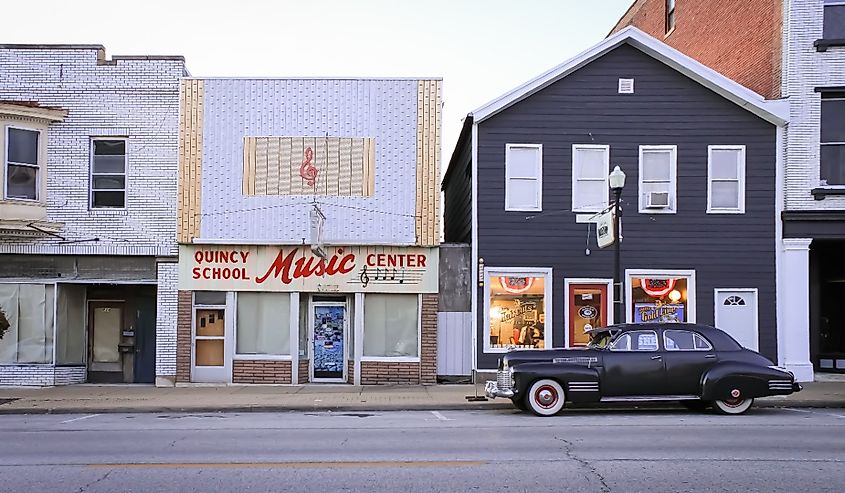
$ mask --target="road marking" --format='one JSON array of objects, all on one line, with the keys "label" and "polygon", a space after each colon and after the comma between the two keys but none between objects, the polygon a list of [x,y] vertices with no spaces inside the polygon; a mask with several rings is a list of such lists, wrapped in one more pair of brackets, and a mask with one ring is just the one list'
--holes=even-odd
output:
[{"label": "road marking", "polygon": [[845,415],[843,415],[832,413],[814,410],[799,409],[793,408],[785,408],[787,407],[781,409],[795,412],[813,414],[819,414],[827,416],[841,418],[845,418]]},{"label": "road marking", "polygon": [[454,419],[446,418],[444,415],[438,411],[431,411],[431,412],[438,420],[445,421],[450,421]]},{"label": "road marking", "polygon": [[69,423],[99,416],[101,415],[99,414],[91,414],[93,415],[89,415],[77,418],[67,420],[60,422],[63,424]]},{"label": "road marking", "polygon": [[456,467],[479,466],[487,464],[487,461],[459,461],[367,461],[345,462],[300,462],[236,463],[138,463],[88,464],[84,467],[99,469],[112,469],[116,468],[129,469],[176,469],[191,468],[214,469],[233,469],[246,468],[250,469],[273,468],[293,469],[304,468],[402,468],[429,467]]}]

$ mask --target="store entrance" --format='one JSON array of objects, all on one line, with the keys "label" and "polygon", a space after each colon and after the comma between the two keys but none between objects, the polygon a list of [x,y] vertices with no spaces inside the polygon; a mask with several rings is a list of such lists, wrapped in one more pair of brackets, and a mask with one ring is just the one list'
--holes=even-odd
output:
[{"label": "store entrance", "polygon": [[348,333],[348,326],[347,305],[345,301],[312,301],[310,311],[311,319],[309,339],[311,346],[310,382],[346,382],[347,377],[346,372],[348,353],[347,347]]},{"label": "store entrance", "polygon": [[841,253],[845,247],[845,241],[829,241],[817,240],[812,243],[810,253],[811,275],[810,283],[811,317],[811,357],[815,371],[845,373],[845,262]]}]

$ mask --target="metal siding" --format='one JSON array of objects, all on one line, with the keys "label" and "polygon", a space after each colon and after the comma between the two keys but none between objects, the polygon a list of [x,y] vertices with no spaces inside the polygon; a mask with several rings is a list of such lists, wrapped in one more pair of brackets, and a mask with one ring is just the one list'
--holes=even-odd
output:
[{"label": "metal siding", "polygon": [[471,375],[472,366],[471,350],[472,344],[471,324],[472,316],[471,312],[439,312],[438,317],[437,340],[437,374],[447,376]]},{"label": "metal siding", "polygon": [[[341,137],[373,137],[375,141],[375,189],[372,197],[316,197],[328,218],[325,233],[327,242],[342,244],[388,243],[413,244],[415,240],[413,216],[415,212],[416,112],[417,80],[282,80],[208,79],[205,83],[205,107],[204,118],[206,137],[203,147],[202,208],[201,238],[230,239],[298,244],[309,237],[309,220],[310,196],[244,196],[243,191],[243,136],[270,136],[325,135]],[[297,174],[291,180],[301,180]],[[281,149],[282,160],[286,151]]]},{"label": "metal siding", "polygon": [[[776,352],[775,273],[774,248],[775,127],[746,111],[626,44],[478,126],[478,253],[488,267],[553,267],[553,341],[555,348],[564,345],[564,279],[568,277],[605,278],[613,276],[613,247],[601,251],[596,245],[594,225],[576,224],[571,208],[571,144],[578,143],[610,144],[610,166],[620,165],[628,176],[623,194],[622,269],[658,269],[694,269],[696,273],[696,310],[699,323],[713,324],[713,291],[714,287],[759,288],[760,352],[774,359]],[[678,214],[637,214],[638,145],[678,145]],[[707,214],[707,146],[716,144],[746,145],[746,214]],[[543,143],[543,213],[504,212],[504,155],[506,143]],[[479,309],[478,368],[494,368],[499,354],[483,354],[484,310]],[[635,95],[617,95],[618,77],[635,78]],[[591,255],[584,255],[588,239]],[[479,290],[479,307],[485,300]]]}]

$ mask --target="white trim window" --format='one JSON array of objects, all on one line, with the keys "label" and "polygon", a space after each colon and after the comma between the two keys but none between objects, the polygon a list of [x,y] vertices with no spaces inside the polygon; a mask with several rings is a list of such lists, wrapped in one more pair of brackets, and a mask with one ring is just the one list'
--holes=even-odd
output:
[{"label": "white trim window", "polygon": [[275,357],[290,357],[290,324],[291,298],[290,293],[252,292],[241,292],[236,294],[236,324],[235,328],[236,358],[243,359],[255,358],[266,359],[270,356]]},{"label": "white trim window", "polygon": [[677,200],[677,145],[640,145],[639,150],[639,181],[638,185],[639,195],[639,213],[657,214],[675,213]]},{"label": "white trim window", "polygon": [[606,208],[609,200],[608,178],[610,145],[581,144],[572,144],[572,212],[599,212]]},{"label": "white trim window", "polygon": [[542,211],[542,144],[506,144],[505,167],[506,182],[505,187],[505,211]]},{"label": "white trim window", "polygon": [[823,0],[823,38],[829,40],[838,40],[845,39],[845,1],[841,0]]},{"label": "white trim window", "polygon": [[745,179],[746,159],[745,146],[710,145],[708,149],[708,163],[707,202],[707,213],[745,213]]},{"label": "white trim window", "polygon": [[419,294],[367,293],[364,298],[364,320],[362,361],[399,361],[418,362],[421,348],[421,299]]},{"label": "white trim window", "polygon": [[90,208],[95,209],[124,209],[126,204],[126,158],[127,138],[94,138],[91,142],[90,191]]},{"label": "white trim window", "polygon": [[484,353],[503,353],[512,348],[529,349],[552,348],[552,331],[551,322],[552,310],[552,268],[490,268],[485,270],[485,294]]},{"label": "white trim window", "polygon": [[822,93],[821,100],[820,141],[820,186],[845,187],[845,92],[827,93]]},{"label": "white trim window", "polygon": [[9,126],[6,129],[6,143],[5,164],[4,197],[8,199],[34,201],[38,201],[40,197],[41,170],[39,156],[41,133],[38,129]]},{"label": "white trim window", "polygon": [[664,270],[642,269],[627,269],[625,287],[626,319],[627,323],[652,323],[681,322],[696,323],[696,286],[694,270]]}]

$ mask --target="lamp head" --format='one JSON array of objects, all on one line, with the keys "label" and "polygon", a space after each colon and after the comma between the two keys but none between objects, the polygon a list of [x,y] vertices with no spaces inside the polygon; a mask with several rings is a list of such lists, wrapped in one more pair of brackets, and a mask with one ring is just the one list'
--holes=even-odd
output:
[{"label": "lamp head", "polygon": [[609,185],[611,189],[615,190],[624,188],[626,176],[619,166],[617,165],[609,175]]}]

